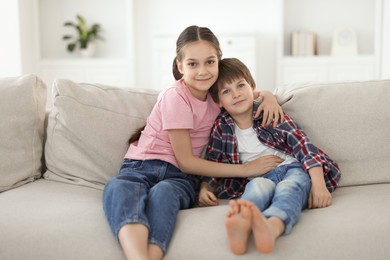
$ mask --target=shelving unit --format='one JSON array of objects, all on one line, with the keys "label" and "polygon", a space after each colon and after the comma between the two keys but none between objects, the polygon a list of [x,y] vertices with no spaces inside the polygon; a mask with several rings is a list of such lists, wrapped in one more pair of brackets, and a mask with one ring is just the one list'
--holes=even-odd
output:
[{"label": "shelving unit", "polygon": [[[259,73],[260,82],[266,78],[270,88],[299,81],[359,80],[388,78],[390,74],[389,26],[390,0],[278,0],[256,4],[254,0],[247,3],[255,9],[263,8],[269,12],[271,27],[264,26],[262,22],[256,23],[253,29],[240,32],[240,28],[245,26],[236,27],[229,31],[230,25],[223,28],[224,35],[218,35],[222,46],[224,57],[231,56],[239,57],[248,65],[254,74]],[[163,23],[156,29],[151,28],[156,21],[144,24],[137,17],[151,7],[142,0],[66,0],[32,0],[19,2],[23,10],[20,17],[23,72],[35,73],[43,78],[49,88],[54,78],[66,78],[81,82],[96,82],[122,86],[136,86],[136,79],[139,87],[160,88],[172,80],[171,69],[175,42],[177,35],[170,35],[168,40],[163,38],[173,31],[171,23]],[[66,21],[73,20],[78,13],[84,16],[88,23],[100,23],[105,29],[106,42],[97,42],[97,54],[95,58],[85,59],[66,51],[66,44],[61,38],[68,30],[62,25]],[[351,57],[331,57],[331,44],[333,31],[340,27],[351,27],[357,32],[358,46],[358,55]],[[296,30],[315,31],[318,37],[318,56],[291,56],[291,33]],[[135,33],[138,33],[138,44],[144,44],[148,48],[135,50]],[[168,0],[163,5],[170,9],[177,2]],[[136,51],[142,51],[147,59],[136,57]],[[146,19],[153,19],[154,15],[148,14]]]},{"label": "shelving unit", "polygon": [[[281,15],[280,44],[277,57],[278,60],[277,85],[287,85],[295,82],[304,81],[365,80],[380,78],[380,47],[381,43],[382,9],[382,0],[330,0],[326,1],[316,0],[282,0],[280,4],[281,8]],[[332,56],[331,53],[333,33],[337,28],[344,28],[353,28],[357,35],[358,54],[354,56]],[[311,31],[317,33],[317,55],[313,56],[291,56],[291,36],[293,31]]]},{"label": "shelving unit", "polygon": [[[39,35],[37,39],[38,53],[37,62],[38,66],[37,73],[46,83],[49,88],[55,78],[65,78],[73,80],[77,82],[84,82],[109,84],[117,86],[129,87],[134,85],[133,42],[133,1],[129,0],[115,0],[115,2],[102,0],[69,0],[65,1],[59,0],[33,0],[35,13],[35,31]],[[96,41],[97,52],[93,58],[84,58],[78,53],[69,53],[66,49],[66,42],[62,40],[62,36],[67,33],[74,33],[71,29],[63,26],[64,22],[69,21],[76,21],[76,14],[82,15],[86,20],[88,24],[98,23],[102,26],[104,41]]]}]

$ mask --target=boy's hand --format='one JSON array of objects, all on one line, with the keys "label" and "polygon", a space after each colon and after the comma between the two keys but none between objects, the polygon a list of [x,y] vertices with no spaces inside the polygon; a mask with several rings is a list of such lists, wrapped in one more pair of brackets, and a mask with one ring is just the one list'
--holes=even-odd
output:
[{"label": "boy's hand", "polygon": [[219,201],[212,191],[212,189],[208,183],[202,182],[199,194],[198,205],[201,207],[210,206],[214,206],[219,205]]},{"label": "boy's hand", "polygon": [[308,200],[308,208],[312,209],[315,208],[322,208],[330,206],[332,202],[332,196],[328,189],[327,188],[325,183],[324,178],[322,167],[314,167],[310,169],[309,168],[309,172],[311,179],[312,184]]},{"label": "boy's hand", "polygon": [[309,196],[308,203],[308,208],[312,209],[317,208],[322,208],[330,206],[332,202],[332,198],[331,194],[326,187],[318,185],[312,185]]}]

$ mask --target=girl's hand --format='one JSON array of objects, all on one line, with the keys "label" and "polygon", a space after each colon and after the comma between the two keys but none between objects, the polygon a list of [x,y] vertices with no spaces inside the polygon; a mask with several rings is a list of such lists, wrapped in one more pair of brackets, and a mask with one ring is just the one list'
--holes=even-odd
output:
[{"label": "girl's hand", "polygon": [[219,204],[219,201],[212,191],[212,189],[208,183],[202,182],[199,194],[198,203],[198,204],[200,207],[211,206],[215,206]]},{"label": "girl's hand", "polygon": [[262,102],[258,108],[255,115],[256,119],[263,111],[263,116],[262,125],[266,127],[270,125],[273,120],[273,127],[276,127],[278,123],[280,123],[284,121],[284,114],[282,109],[274,95],[270,92],[266,91],[262,91],[259,95],[259,97],[263,97],[263,101]]},{"label": "girl's hand", "polygon": [[259,158],[248,163],[244,165],[246,168],[246,172],[245,176],[250,177],[254,177],[263,175],[271,170],[272,170],[278,166],[278,165],[284,161],[284,160],[277,156],[273,155],[268,155]]}]

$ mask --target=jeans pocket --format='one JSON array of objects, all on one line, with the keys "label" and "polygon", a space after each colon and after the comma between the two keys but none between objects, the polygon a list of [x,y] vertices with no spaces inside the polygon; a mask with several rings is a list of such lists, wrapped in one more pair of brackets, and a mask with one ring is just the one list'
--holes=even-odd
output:
[{"label": "jeans pocket", "polygon": [[139,160],[125,159],[122,165],[121,170],[123,169],[130,168],[134,169],[135,170],[141,168],[143,165],[144,160],[143,162],[143,160]]}]

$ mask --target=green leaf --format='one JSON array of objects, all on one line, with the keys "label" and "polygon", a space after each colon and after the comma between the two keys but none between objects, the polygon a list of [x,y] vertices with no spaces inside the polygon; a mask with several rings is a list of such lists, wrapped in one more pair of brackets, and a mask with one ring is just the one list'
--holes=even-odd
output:
[{"label": "green leaf", "polygon": [[73,39],[73,41],[67,45],[67,51],[73,52],[77,47],[81,48],[85,48],[88,44],[96,39],[102,40],[106,40],[101,36],[102,28],[97,22],[90,27],[87,26],[86,21],[83,16],[77,14],[76,17],[77,23],[69,22],[65,22],[63,26],[69,27],[73,27],[77,32],[77,36],[72,35],[68,34],[65,34],[62,39],[65,40],[69,40]]},{"label": "green leaf", "polygon": [[70,22],[66,22],[65,24],[64,22],[64,26],[70,26],[75,27],[76,25],[74,23]]},{"label": "green leaf", "polygon": [[80,15],[76,15],[77,18],[80,24],[86,24],[85,19]]},{"label": "green leaf", "polygon": [[67,48],[69,52],[73,52],[75,50],[76,44],[75,43],[71,43],[67,45]]}]

